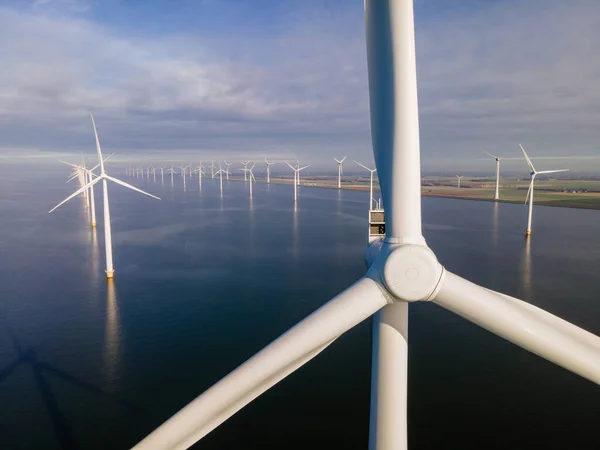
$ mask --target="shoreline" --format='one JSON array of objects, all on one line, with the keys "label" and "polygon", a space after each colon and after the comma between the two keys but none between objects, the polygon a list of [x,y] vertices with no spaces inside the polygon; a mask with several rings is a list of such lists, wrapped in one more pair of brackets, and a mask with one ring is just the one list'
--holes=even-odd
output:
[{"label": "shoreline", "polygon": [[[565,208],[589,210],[600,210],[600,196],[596,204],[582,205],[569,204],[569,199],[554,201],[539,199],[534,202],[534,206],[544,206],[560,208]],[[450,194],[446,195],[442,194],[426,192],[423,187],[421,194],[424,197],[446,198],[450,199],[479,201],[518,204],[523,204],[523,200],[502,199],[496,200],[492,198],[485,198],[465,196],[461,196]],[[322,183],[316,182],[301,182],[300,187],[313,188],[319,188],[337,190],[337,184]],[[362,191],[368,191],[370,186],[358,185],[345,185],[342,182],[341,190]],[[284,184],[293,185],[292,180],[271,177],[271,184]],[[374,192],[380,192],[379,186],[374,186]],[[238,181],[244,181],[243,179],[235,178],[231,178],[231,180]],[[261,179],[256,181],[266,184],[266,181]],[[565,204],[557,204],[557,202],[562,202]]]}]

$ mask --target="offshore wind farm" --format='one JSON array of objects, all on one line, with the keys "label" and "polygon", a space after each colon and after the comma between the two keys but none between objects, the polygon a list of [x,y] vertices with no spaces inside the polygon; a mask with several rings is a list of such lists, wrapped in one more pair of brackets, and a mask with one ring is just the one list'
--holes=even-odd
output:
[{"label": "offshore wind farm", "polygon": [[[126,23],[130,12],[140,19],[136,39],[111,41],[111,47],[129,55],[116,69],[120,82],[111,81],[111,50],[100,46],[91,83],[53,100],[69,112],[54,108],[43,120],[31,113],[35,138],[76,149],[16,158],[8,145],[20,130],[12,118],[44,103],[39,99],[0,111],[0,144],[7,145],[0,169],[0,448],[53,449],[347,449],[398,450],[454,447],[463,449],[596,448],[600,393],[600,284],[597,276],[600,263],[600,184],[593,167],[596,155],[581,137],[579,154],[564,150],[554,132],[565,129],[549,114],[539,129],[528,108],[511,133],[496,113],[515,95],[521,108],[525,89],[507,90],[519,77],[453,71],[481,52],[462,41],[448,49],[442,39],[432,48],[433,32],[456,20],[462,33],[487,36],[482,46],[520,36],[520,13],[542,33],[546,8],[564,17],[579,8],[541,5],[518,13],[481,5],[482,13],[407,0],[370,0],[348,4],[288,2],[274,8],[253,0],[233,11],[218,3],[171,6],[158,27],[143,21],[154,13],[124,4],[119,12]],[[66,47],[88,36],[106,6],[94,5],[90,11],[42,3],[24,12],[0,7],[0,25],[26,20],[32,35],[60,16],[59,29],[78,37],[59,44]],[[204,45],[217,40],[221,27],[232,30],[219,49],[231,59],[224,63]],[[150,29],[169,38],[130,52]],[[516,30],[496,42],[487,34],[500,22]],[[473,30],[459,17],[468,15],[479,23],[492,14],[496,22]],[[531,100],[555,92],[536,77]],[[297,62],[276,50],[299,42]],[[150,90],[126,95],[145,83],[144,70],[151,71]],[[587,129],[580,115],[573,116],[577,137]],[[125,70],[130,61],[149,57],[130,75]],[[188,24],[207,33],[188,41]],[[488,139],[492,125],[506,135],[501,139]],[[439,103],[431,101],[443,88],[452,92]],[[79,106],[69,110],[77,92],[86,92]],[[165,54],[173,55],[165,72],[160,63]],[[443,56],[456,47],[457,64]],[[435,79],[457,84],[432,88]],[[314,21],[292,23],[300,13]],[[326,32],[314,41],[312,37],[326,23]],[[274,53],[253,53],[256,44]],[[355,35],[336,20],[357,27]],[[269,90],[260,90],[256,80],[264,80]]]}]

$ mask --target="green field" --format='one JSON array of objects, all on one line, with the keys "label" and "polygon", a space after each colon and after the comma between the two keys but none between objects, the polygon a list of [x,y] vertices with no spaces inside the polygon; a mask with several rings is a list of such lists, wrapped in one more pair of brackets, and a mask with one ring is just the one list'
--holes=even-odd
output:
[{"label": "green field", "polygon": [[[600,180],[557,180],[539,179],[535,184],[534,203],[540,205],[600,210]],[[464,177],[461,182],[461,189],[457,187],[456,177],[423,177],[422,195],[429,196],[488,201],[493,201],[495,183],[493,179],[480,177]],[[500,201],[524,204],[529,184],[529,179],[520,180],[507,178],[502,181],[500,191]],[[306,187],[337,188],[337,176],[307,176],[301,178],[301,185]],[[359,190],[369,190],[369,184],[368,177],[346,176],[342,178],[342,189]],[[291,184],[293,176],[287,177],[272,177],[272,183]],[[374,187],[375,192],[380,191],[377,182]],[[587,192],[572,193],[573,190],[579,191],[586,190]]]}]

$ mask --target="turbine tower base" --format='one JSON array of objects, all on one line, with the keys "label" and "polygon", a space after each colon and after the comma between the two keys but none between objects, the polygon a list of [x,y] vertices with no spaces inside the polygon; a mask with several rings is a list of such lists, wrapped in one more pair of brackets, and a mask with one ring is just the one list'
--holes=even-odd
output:
[{"label": "turbine tower base", "polygon": [[114,270],[110,271],[105,271],[107,279],[111,279],[114,278]]},{"label": "turbine tower base", "polygon": [[525,230],[526,237],[527,235],[528,237],[531,233],[531,230],[529,229]]},{"label": "turbine tower base", "polygon": [[91,222],[91,225],[94,229],[96,226],[96,222]]}]

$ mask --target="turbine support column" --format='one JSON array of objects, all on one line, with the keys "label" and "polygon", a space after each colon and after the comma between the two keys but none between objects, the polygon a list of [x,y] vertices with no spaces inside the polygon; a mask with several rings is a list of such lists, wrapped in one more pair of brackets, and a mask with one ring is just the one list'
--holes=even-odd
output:
[{"label": "turbine support column", "polygon": [[369,450],[407,450],[407,386],[408,374],[407,370],[408,358],[408,302],[395,302],[384,307],[374,316],[373,331],[372,369],[371,382],[371,401]]},{"label": "turbine support column", "polygon": [[499,165],[500,163],[498,159],[496,161],[496,178],[495,195],[494,199],[497,200],[499,200]]},{"label": "turbine support column", "polygon": [[[94,186],[92,186],[88,189],[90,189],[91,211],[91,225],[92,227],[96,227],[95,203]],[[92,174],[90,172],[89,177],[90,184],[93,180]]]},{"label": "turbine support column", "polygon": [[102,180],[103,184],[103,192],[104,214],[105,240],[106,262],[106,277],[109,279],[114,277],[114,271],[112,253],[112,238],[111,234],[110,211],[109,207],[108,192],[107,181],[105,178]]},{"label": "turbine support column", "polygon": [[532,218],[532,208],[533,204],[534,188],[534,182],[532,179],[531,185],[529,201],[528,217],[528,221],[527,228],[525,231],[526,236],[528,236],[531,234]]}]

